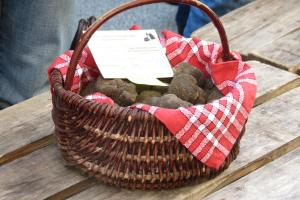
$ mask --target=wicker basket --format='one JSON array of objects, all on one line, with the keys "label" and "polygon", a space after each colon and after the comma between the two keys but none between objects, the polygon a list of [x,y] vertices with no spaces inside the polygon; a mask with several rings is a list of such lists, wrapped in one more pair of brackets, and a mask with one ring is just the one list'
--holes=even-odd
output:
[{"label": "wicker basket", "polygon": [[136,109],[116,107],[105,104],[101,104],[84,99],[82,96],[70,91],[76,66],[82,51],[91,36],[102,24],[115,15],[125,10],[142,5],[147,4],[163,2],[182,3],[195,6],[207,13],[212,20],[219,32],[223,48],[223,60],[230,60],[231,58],[225,32],[223,27],[217,16],[207,7],[198,1],[188,0],[139,0],[125,4],[114,9],[104,15],[88,28],[77,44],[70,63],[65,84],[59,70],[54,70],[51,75],[50,81],[54,91],[52,98],[53,104],[53,109],[52,114],[55,125],[55,134],[58,144],[63,156],[69,164],[86,172],[89,176],[93,176],[97,179],[103,182],[121,187],[144,189],[161,189],[172,188],[182,186],[192,182],[206,180],[218,174],[228,167],[231,162],[235,159],[239,151],[239,142],[245,130],[245,127],[224,163],[218,170],[213,169],[206,166],[194,157],[168,130],[162,123],[149,113]]}]

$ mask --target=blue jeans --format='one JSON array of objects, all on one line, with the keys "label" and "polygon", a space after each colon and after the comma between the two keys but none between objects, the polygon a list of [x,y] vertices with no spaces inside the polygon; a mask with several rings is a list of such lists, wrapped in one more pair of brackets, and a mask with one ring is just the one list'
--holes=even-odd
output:
[{"label": "blue jeans", "polygon": [[69,48],[73,36],[77,25],[73,24],[74,20],[75,5],[73,0],[53,0],[49,1],[45,0],[0,0],[0,8],[1,6],[0,19],[0,109],[17,103],[33,96],[43,91],[48,90],[47,69],[48,65],[54,60],[54,58]]},{"label": "blue jeans", "polygon": [[[186,37],[190,37],[192,33],[193,32],[204,25],[210,22],[211,21],[207,15],[203,12],[197,8],[193,6],[190,6],[190,7],[187,19],[185,23],[183,34]],[[253,0],[201,0],[201,3],[202,2],[212,9],[218,16],[221,16],[243,5],[252,1]],[[184,13],[179,11],[177,14],[177,24],[182,24],[185,22],[179,22],[179,20],[183,20],[186,18]]]}]

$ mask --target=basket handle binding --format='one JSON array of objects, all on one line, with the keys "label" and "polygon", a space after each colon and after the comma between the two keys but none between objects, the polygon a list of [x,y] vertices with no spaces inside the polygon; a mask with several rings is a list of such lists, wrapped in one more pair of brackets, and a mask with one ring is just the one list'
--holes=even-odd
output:
[{"label": "basket handle binding", "polygon": [[158,3],[179,3],[194,6],[205,12],[210,18],[217,29],[221,40],[223,51],[223,60],[226,61],[232,60],[228,43],[228,41],[225,30],[220,20],[216,14],[208,7],[204,4],[196,0],[136,0],[121,5],[109,11],[95,21],[95,23],[91,25],[81,37],[76,46],[73,54],[71,58],[67,73],[64,88],[69,91],[73,82],[74,74],[75,76],[76,67],[81,57],[81,53],[95,31],[107,21],[114,16],[126,10],[136,7],[149,4]]}]

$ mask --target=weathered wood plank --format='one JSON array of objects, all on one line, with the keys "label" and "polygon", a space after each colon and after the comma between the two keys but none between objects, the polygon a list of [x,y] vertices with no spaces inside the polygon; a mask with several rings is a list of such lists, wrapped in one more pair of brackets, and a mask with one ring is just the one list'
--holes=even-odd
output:
[{"label": "weathered wood plank", "polygon": [[[52,138],[50,137],[45,141],[44,137],[50,135],[53,131],[53,123],[51,117],[51,109],[52,107],[50,94],[47,92],[32,98],[19,104],[10,107],[6,109],[0,111],[0,165],[12,159],[15,154],[11,154],[14,150],[16,154],[24,153],[24,148],[22,149],[25,145],[33,150],[44,146],[47,144],[51,143]],[[28,145],[38,140],[42,141],[31,146]]]},{"label": "weathered wood plank", "polygon": [[255,199],[259,200],[268,199],[276,200],[289,199],[300,199],[300,175],[299,171],[300,167],[300,147],[298,149],[270,163],[258,170],[225,187],[219,191],[205,198],[207,200],[214,200],[218,199],[227,200],[236,200],[240,199],[247,200]]},{"label": "weathered wood plank", "polygon": [[[39,149],[52,143],[53,139],[50,135],[53,130],[53,125],[51,117],[51,107],[52,107],[49,93],[45,93],[27,101],[8,108],[4,110],[0,111],[0,165],[6,163],[26,154],[30,153],[35,150]],[[249,61],[255,72],[257,77],[258,87],[256,105],[258,105],[266,101],[287,91],[300,85],[300,79],[297,75],[254,61]]]},{"label": "weathered wood plank", "polygon": [[291,33],[276,40],[271,43],[266,45],[260,49],[255,50],[250,53],[249,58],[250,58],[262,61],[268,63],[272,64],[280,68],[287,70],[291,72],[300,74],[300,21],[297,29]]},{"label": "weathered wood plank", "polygon": [[85,198],[91,200],[102,199],[118,199],[131,200],[143,198],[148,200],[161,199],[172,199],[176,200],[187,199],[200,199],[242,177],[263,166],[267,163],[291,151],[300,146],[300,134],[299,130],[300,118],[300,95],[299,97],[300,87],[273,99],[255,108],[252,113],[247,125],[246,133],[241,142],[241,152],[238,157],[225,172],[213,179],[202,184],[191,186],[169,191],[157,191],[153,192],[137,191],[132,192],[127,190],[122,190],[103,185],[101,184],[74,196],[70,198],[74,200]]},{"label": "weathered wood plank", "polygon": [[[256,75],[257,83],[257,97],[255,103],[255,105],[259,105],[283,93],[299,86],[300,86],[300,81],[299,76],[271,66],[257,61],[248,61],[247,63],[251,65]],[[291,80],[289,81],[286,80]]]},{"label": "weathered wood plank", "polygon": [[[43,198],[49,196],[55,198],[63,198],[83,190],[93,184],[78,173],[71,170],[67,170],[62,163],[54,145],[50,145],[50,146],[34,152],[24,157],[11,162],[0,167],[0,177],[3,176],[0,181],[0,198],[1,194],[6,199],[14,199],[17,197],[15,193],[19,191],[24,191],[22,194],[24,199],[29,198],[33,195]],[[261,85],[266,85],[268,81],[265,76],[276,77],[275,81],[278,85],[273,87],[272,85],[265,88],[258,86],[258,94],[263,95],[277,87],[280,87],[285,84],[292,81],[292,82],[299,79],[297,75],[284,71],[283,72],[284,76],[278,75],[283,71],[276,72],[278,69],[265,65],[256,65],[258,66],[253,68],[257,71],[258,82],[262,81]],[[286,138],[270,147],[271,150],[283,144],[287,141],[291,140],[294,136],[288,133]],[[259,126],[252,124],[247,132],[246,136],[251,133],[252,126],[253,127],[252,131],[259,130]],[[27,186],[24,182],[28,183],[35,191],[29,190],[30,192],[26,194]],[[31,169],[31,173],[23,170],[19,170],[19,168]],[[6,140],[11,144],[18,145],[18,142],[14,143],[11,137],[12,141]],[[39,185],[46,185],[47,192]],[[50,105],[49,108],[42,108],[46,111],[47,109],[50,116]],[[146,193],[150,199],[152,197],[152,193]],[[273,138],[265,141],[267,141],[273,144]],[[22,134],[22,132],[15,131],[14,134]],[[49,128],[47,134],[51,133],[52,128]],[[138,193],[133,193],[137,197],[142,194]],[[259,140],[265,140],[262,135]],[[124,195],[124,190],[119,190],[122,191],[121,195]],[[34,160],[41,158],[41,160],[36,161]],[[265,70],[261,70],[261,68],[266,68]],[[47,122],[38,122],[42,124]],[[164,194],[168,196],[169,192]],[[252,145],[248,145],[250,149]],[[251,124],[251,119],[248,123]],[[36,105],[34,101],[32,104]],[[76,178],[70,178],[74,176]],[[15,178],[17,177],[23,177],[21,178]],[[154,196],[155,198],[160,196]],[[256,118],[255,116],[251,118]]]},{"label": "weathered wood plank", "polygon": [[[272,155],[271,158],[268,157],[261,159],[262,165],[267,162],[279,156],[279,153],[285,153],[300,145],[300,139],[293,143],[288,142],[298,137],[299,123],[294,119],[299,119],[300,112],[299,104],[300,106],[300,97],[296,95],[300,92],[300,87],[254,109],[252,116],[249,121],[247,133],[242,141],[241,154],[228,170],[220,176],[208,183],[196,186],[188,187],[172,191],[154,192],[144,192],[138,191],[133,193],[126,190],[117,189],[104,186],[108,198],[115,197],[115,199],[124,198],[130,199],[139,198],[141,194],[145,199],[164,198],[184,199],[192,194],[199,196],[198,192],[203,190],[203,188],[213,188],[217,186],[215,182],[219,183],[223,183],[232,177],[232,174],[241,173],[241,169],[250,163],[251,165],[247,167],[248,171],[257,168],[253,162],[257,159],[269,152],[271,152],[278,147],[287,143],[287,146]],[[68,189],[68,196],[77,192],[81,189],[73,186],[78,184],[82,187],[85,187],[86,179],[78,173],[64,167],[62,162],[54,145],[47,147],[0,167],[0,197],[7,199],[26,199],[35,197],[40,198],[55,195],[64,189]],[[88,192],[88,194],[78,194],[88,197],[94,193]],[[252,148],[254,144],[259,146],[255,149]],[[96,188],[100,187],[102,192],[103,188],[99,184]],[[94,196],[99,198],[99,193]],[[285,116],[291,117],[285,120]],[[285,126],[288,122],[289,126]],[[288,108],[295,108],[293,110]]]},{"label": "weathered wood plank", "polygon": [[31,143],[20,147],[10,152],[5,154],[0,157],[0,166],[10,162],[14,160],[24,156],[33,152],[37,150],[47,146],[53,143],[54,141],[54,135],[48,135]]},{"label": "weathered wood plank", "polygon": [[[245,55],[247,55],[255,50],[259,50],[265,46],[272,43],[276,40],[289,34],[300,27],[300,0],[257,0],[249,4],[234,11],[229,13],[221,18],[228,36],[230,48],[238,51]],[[206,40],[215,41],[219,41],[219,37],[216,30],[211,23],[199,29],[192,34]],[[295,53],[291,48],[289,50]],[[297,44],[299,44],[298,40]]]},{"label": "weathered wood plank", "polygon": [[62,189],[70,186],[84,179],[79,173],[65,167],[62,160],[59,155],[57,148],[53,144],[47,147],[36,151],[26,156],[9,163],[0,167],[0,199],[41,199],[45,198]]}]

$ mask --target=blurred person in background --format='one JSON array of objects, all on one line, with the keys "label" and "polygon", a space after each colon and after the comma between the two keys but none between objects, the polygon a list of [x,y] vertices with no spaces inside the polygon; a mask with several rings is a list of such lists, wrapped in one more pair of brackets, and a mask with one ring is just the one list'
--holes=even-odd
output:
[{"label": "blurred person in background", "polygon": [[[193,32],[211,21],[210,19],[204,12],[197,8],[193,6],[191,6],[180,4],[176,16],[176,21],[178,29],[179,34],[180,34],[186,37],[190,37]],[[201,2],[205,4],[209,7],[219,16],[221,16],[231,11],[248,3],[252,1],[253,0],[201,0]]]},{"label": "blurred person in background", "polygon": [[0,0],[0,109],[2,109],[22,101],[44,91],[48,90],[47,70],[48,66],[53,60],[57,56],[69,48],[76,28],[72,22],[74,21],[75,1],[71,0],[59,0],[55,1],[37,0]]}]

